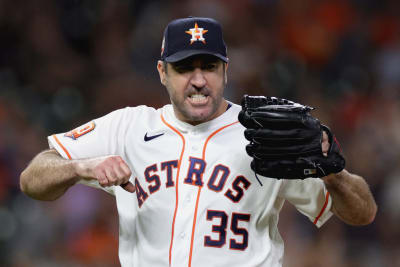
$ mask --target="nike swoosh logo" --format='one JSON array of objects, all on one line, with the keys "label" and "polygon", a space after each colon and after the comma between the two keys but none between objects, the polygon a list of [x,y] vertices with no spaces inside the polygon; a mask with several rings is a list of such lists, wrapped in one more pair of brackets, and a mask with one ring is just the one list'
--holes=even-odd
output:
[{"label": "nike swoosh logo", "polygon": [[144,137],[144,141],[146,142],[161,136],[165,133],[163,133],[156,135],[151,136],[147,136],[147,132]]}]

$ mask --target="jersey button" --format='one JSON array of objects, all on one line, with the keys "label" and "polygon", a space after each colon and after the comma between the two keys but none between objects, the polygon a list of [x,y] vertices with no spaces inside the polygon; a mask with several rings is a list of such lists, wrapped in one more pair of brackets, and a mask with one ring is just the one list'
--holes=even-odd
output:
[{"label": "jersey button", "polygon": [[196,146],[192,146],[192,150],[197,151],[198,149],[198,147]]},{"label": "jersey button", "polygon": [[180,238],[183,239],[184,239],[186,234],[184,233],[186,232],[182,232],[180,235]]}]

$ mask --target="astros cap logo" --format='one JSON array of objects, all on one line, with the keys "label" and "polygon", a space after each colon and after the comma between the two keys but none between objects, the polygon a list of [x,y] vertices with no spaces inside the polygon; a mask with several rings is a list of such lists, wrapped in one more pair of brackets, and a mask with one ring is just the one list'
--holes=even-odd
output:
[{"label": "astros cap logo", "polygon": [[192,43],[196,41],[200,41],[203,42],[204,44],[206,43],[205,39],[203,35],[204,34],[208,32],[209,31],[202,28],[199,28],[197,22],[195,23],[195,27],[190,29],[187,31],[184,32],[188,34],[189,34],[193,37],[190,40],[190,44],[194,44]]}]

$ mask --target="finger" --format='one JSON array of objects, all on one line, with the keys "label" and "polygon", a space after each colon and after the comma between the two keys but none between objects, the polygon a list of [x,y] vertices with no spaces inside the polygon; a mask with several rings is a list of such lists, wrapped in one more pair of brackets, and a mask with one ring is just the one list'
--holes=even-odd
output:
[{"label": "finger", "polygon": [[120,185],[127,182],[129,178],[130,177],[126,175],[124,171],[120,166],[121,165],[115,165],[114,167],[114,171],[116,175],[116,182],[115,180],[114,185]]},{"label": "finger", "polygon": [[117,176],[113,169],[114,168],[106,168],[105,171],[106,177],[108,182],[108,186],[116,185],[115,184],[115,183],[117,180]]},{"label": "finger", "polygon": [[97,172],[96,175],[96,177],[100,185],[100,186],[104,187],[108,186],[108,180],[105,173],[103,172]]},{"label": "finger", "polygon": [[122,161],[119,164],[115,165],[114,166],[114,170],[117,176],[117,180],[115,184],[116,185],[120,185],[126,183],[129,179],[131,175],[131,172],[128,166]]},{"label": "finger", "polygon": [[121,167],[123,171],[126,176],[130,177],[132,173],[128,165],[123,161],[121,162],[120,163],[120,167]]},{"label": "finger", "polygon": [[128,181],[129,182],[120,185],[122,188],[128,192],[133,193],[135,192],[135,187],[132,183]]}]

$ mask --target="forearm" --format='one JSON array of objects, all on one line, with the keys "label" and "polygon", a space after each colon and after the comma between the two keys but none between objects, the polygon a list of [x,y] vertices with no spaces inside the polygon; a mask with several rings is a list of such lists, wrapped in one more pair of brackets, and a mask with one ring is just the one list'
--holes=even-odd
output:
[{"label": "forearm", "polygon": [[63,159],[55,150],[49,150],[39,153],[21,174],[20,179],[20,186],[22,191],[29,196],[35,199],[42,200],[53,200],[58,198],[63,195],[68,188],[75,184],[78,180],[75,168],[75,161]]},{"label": "forearm", "polygon": [[325,177],[323,179],[328,190],[333,200],[333,204],[332,211],[343,221],[352,225],[365,225],[371,223],[374,219],[376,214],[377,208],[376,204],[368,185],[362,177],[350,173],[344,170],[337,174],[332,174]]}]

